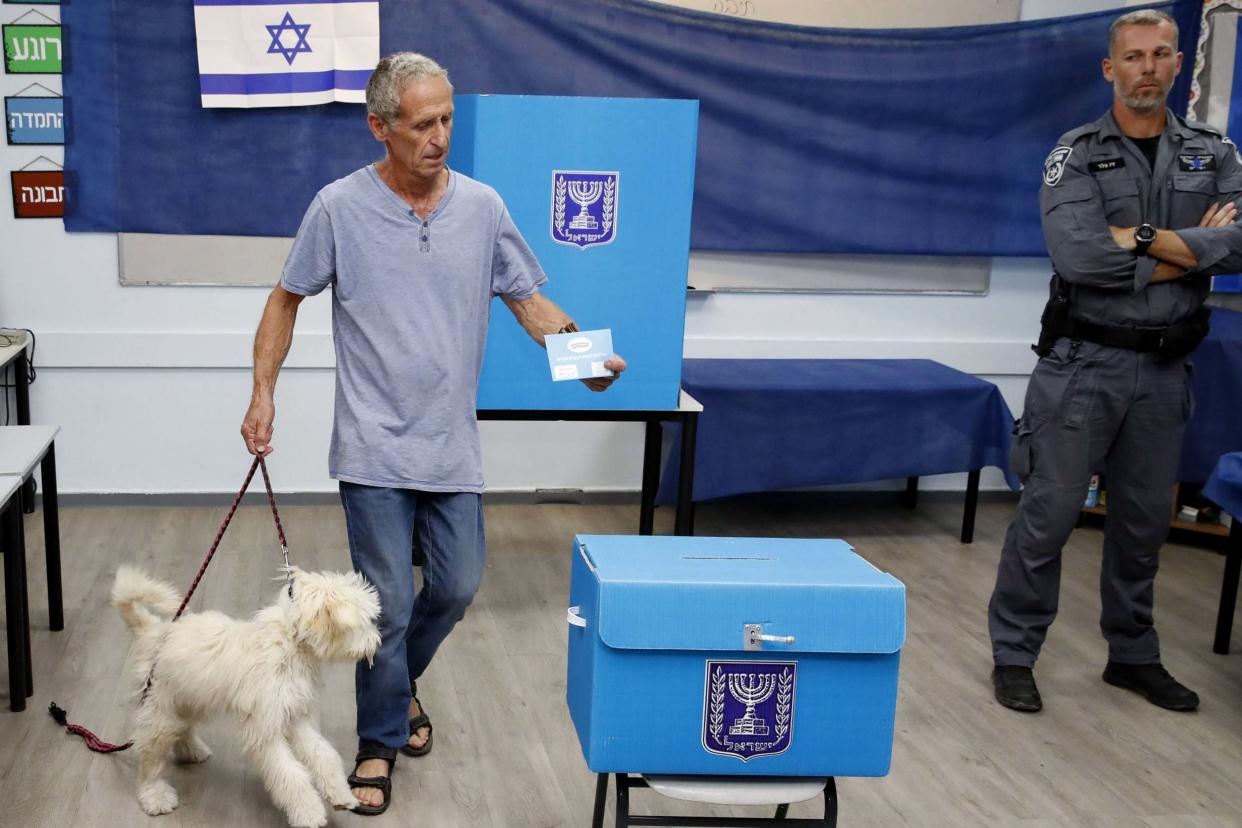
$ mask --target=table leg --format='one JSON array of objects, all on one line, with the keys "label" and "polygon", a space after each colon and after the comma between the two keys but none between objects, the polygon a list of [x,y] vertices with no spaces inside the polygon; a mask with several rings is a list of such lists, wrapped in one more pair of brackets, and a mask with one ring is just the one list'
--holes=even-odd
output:
[{"label": "table leg", "polygon": [[679,475],[674,534],[680,536],[690,536],[694,534],[694,514],[693,483],[695,464],[698,412],[684,412],[681,419],[681,438],[679,462]]},{"label": "table leg", "polygon": [[21,595],[19,603],[21,607],[20,630],[24,644],[24,675],[26,695],[30,697],[33,693],[33,680],[30,623],[27,562],[26,557],[26,545],[24,531],[24,521],[19,513],[16,522],[16,542],[15,547],[19,573],[19,584]]},{"label": "table leg", "polygon": [[25,710],[27,693],[25,678],[26,648],[22,622],[23,612],[21,580],[21,559],[19,551],[20,535],[18,531],[21,519],[20,498],[15,494],[3,508],[0,518],[0,539],[3,561],[10,703],[11,711],[18,712]]},{"label": "table leg", "polygon": [[660,420],[648,420],[645,425],[644,449],[640,506],[640,535],[653,535],[655,499],[659,482],[661,453],[663,432]]},{"label": "table leg", "polygon": [[977,507],[978,495],[981,470],[977,469],[969,471],[961,535],[961,542],[965,544],[972,543]]},{"label": "table leg", "polygon": [[64,626],[57,485],[55,457],[55,445],[53,441],[49,446],[41,464],[41,474],[44,492],[43,509],[50,629],[54,631],[63,630]]},{"label": "table leg", "polygon": [[824,823],[829,828],[836,828],[838,820],[838,801],[835,777],[829,777],[827,781],[824,793],[825,804]]},{"label": "table leg", "polygon": [[903,500],[904,505],[909,509],[915,509],[917,505],[917,501],[919,476],[912,476],[907,478],[907,484]]},{"label": "table leg", "polygon": [[599,773],[597,780],[597,784],[591,828],[603,828],[603,823],[608,785],[608,773]]},{"label": "table leg", "polygon": [[628,774],[616,773],[616,828],[626,828],[630,825],[629,816],[629,797]]},{"label": "table leg", "polygon": [[[24,347],[14,362],[17,418],[18,425],[31,425],[29,395],[29,363],[26,351]],[[35,488],[33,479],[27,479],[23,485],[23,508],[25,513],[30,514],[34,512],[34,500]]]},{"label": "table leg", "polygon": [[1228,654],[1235,611],[1240,574],[1242,576],[1242,518],[1234,517],[1227,543],[1226,557],[1213,649],[1216,654]]}]

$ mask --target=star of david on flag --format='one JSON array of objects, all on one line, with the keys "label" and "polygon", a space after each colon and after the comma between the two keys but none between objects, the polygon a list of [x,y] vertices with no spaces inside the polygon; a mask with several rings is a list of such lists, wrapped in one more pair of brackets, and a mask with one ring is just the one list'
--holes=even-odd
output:
[{"label": "star of david on flag", "polygon": [[282,0],[194,0],[195,23],[202,106],[244,108],[312,105],[333,102],[365,103],[365,85],[379,58],[379,0],[321,0],[289,3]]}]

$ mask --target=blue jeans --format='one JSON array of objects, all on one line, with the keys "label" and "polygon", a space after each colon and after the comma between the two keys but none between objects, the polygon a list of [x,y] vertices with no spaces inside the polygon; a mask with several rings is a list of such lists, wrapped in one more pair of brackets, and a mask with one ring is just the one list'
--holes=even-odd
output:
[{"label": "blue jeans", "polygon": [[[411,682],[421,676],[438,648],[468,608],[480,585],[484,564],[484,536],[481,495],[467,492],[430,492],[339,483],[353,565],[379,591],[381,644],[371,666],[360,660],[356,668],[357,733],[361,741],[397,748],[409,741],[408,710],[411,699]],[[412,559],[412,543],[415,531],[427,561],[423,566],[423,587],[416,595]]]}]

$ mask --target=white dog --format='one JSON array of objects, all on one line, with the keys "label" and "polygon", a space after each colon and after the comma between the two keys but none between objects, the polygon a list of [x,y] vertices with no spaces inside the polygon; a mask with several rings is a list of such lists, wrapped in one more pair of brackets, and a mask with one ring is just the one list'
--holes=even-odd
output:
[{"label": "white dog", "polygon": [[[140,699],[135,716],[133,744],[138,754],[138,799],[149,816],[171,812],[179,804],[176,791],[161,775],[170,751],[182,762],[204,762],[212,753],[195,732],[196,723],[228,711],[240,720],[245,751],[260,773],[271,797],[295,828],[326,825],[327,813],[319,794],[339,810],[359,805],[349,786],[341,757],[310,721],[313,693],[320,662],[371,660],[381,640],[376,623],[381,609],[376,591],[358,573],[311,573],[292,568],[292,598],[283,587],[276,603],[258,612],[250,621],[237,621],[217,612],[186,614],[174,623],[168,621],[180,604],[179,594],[169,585],[154,580],[135,568],[124,566],[118,570],[111,598],[135,636],[130,653],[134,694]],[[144,688],[154,663],[153,679],[144,696]]]}]

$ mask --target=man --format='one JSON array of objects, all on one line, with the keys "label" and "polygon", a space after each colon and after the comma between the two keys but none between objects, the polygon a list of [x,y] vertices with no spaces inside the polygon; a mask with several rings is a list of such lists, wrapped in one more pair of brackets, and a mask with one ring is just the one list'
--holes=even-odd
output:
[{"label": "man", "polygon": [[1234,201],[1242,190],[1242,165],[1231,142],[1212,127],[1184,121],[1166,108],[1166,98],[1182,63],[1176,23],[1162,11],[1140,10],[1121,16],[1113,23],[1102,75],[1115,87],[1113,105],[1101,119],[1064,134],[1046,162],[1040,201],[1045,238],[1056,273],[1037,352],[1042,355],[1031,378],[1013,450],[1013,466],[1026,482],[1019,507],[1005,540],[989,614],[995,696],[1002,705],[1027,712],[1042,709],[1032,669],[1057,610],[1061,552],[1077,520],[1092,474],[1102,461],[1107,474],[1108,508],[1101,576],[1101,630],[1109,646],[1104,682],[1136,691],[1161,708],[1195,710],[1200,700],[1164,670],[1153,620],[1153,583],[1170,518],[1172,492],[1184,427],[1192,408],[1187,355],[1207,331],[1205,300],[1212,274],[1242,270],[1242,233]]},{"label": "man", "polygon": [[[452,89],[444,69],[428,58],[406,51],[381,59],[370,79],[366,93],[369,127],[387,157],[323,188],[308,208],[278,285],[269,298],[256,336],[253,397],[240,430],[251,453],[270,453],[276,378],[288,350],[299,302],[333,286],[333,327],[337,361],[335,415],[329,462],[330,475],[339,480],[353,564],[380,591],[382,643],[372,666],[360,663],[356,673],[357,725],[360,747],[351,783],[363,814],[381,814],[389,804],[396,750],[419,756],[431,748],[431,729],[413,685],[477,592],[484,563],[481,460],[476,418],[476,395],[492,296],[499,295],[533,339],[575,328],[567,314],[537,291],[547,279],[494,190],[446,167],[453,122]],[[422,590],[416,594],[410,554],[412,537],[425,558]],[[627,367],[615,356],[605,363],[615,377],[584,381],[601,392]]]}]

